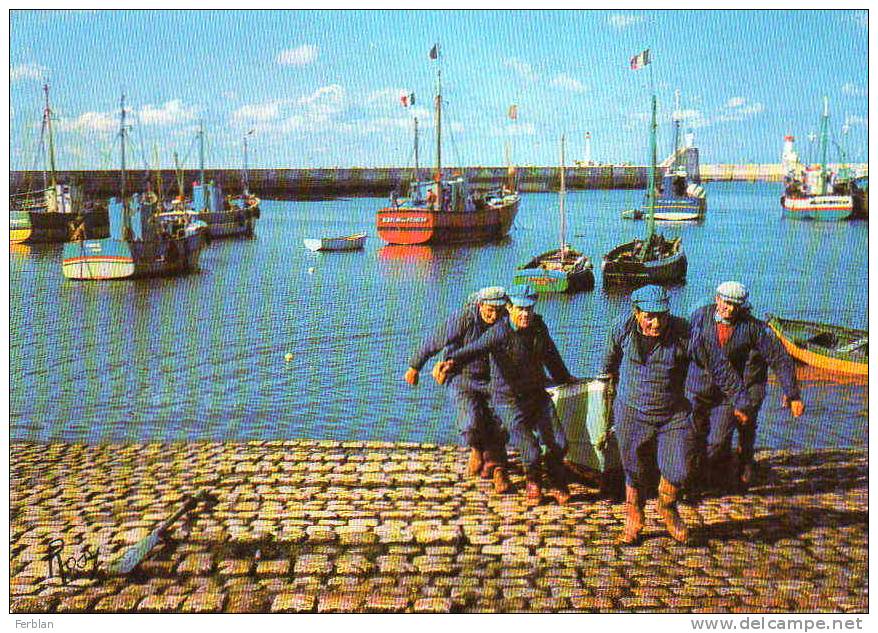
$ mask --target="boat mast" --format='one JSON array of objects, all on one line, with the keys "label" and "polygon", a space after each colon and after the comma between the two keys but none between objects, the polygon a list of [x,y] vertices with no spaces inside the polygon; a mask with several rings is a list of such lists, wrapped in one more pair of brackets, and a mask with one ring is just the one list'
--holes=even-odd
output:
[{"label": "boat mast", "polygon": [[242,179],[243,187],[243,193],[245,196],[249,196],[248,159],[248,137],[254,133],[255,129],[251,129],[244,137],[244,155]]},{"label": "boat mast", "polygon": [[565,135],[562,134],[561,139],[560,162],[560,177],[559,200],[560,228],[560,251],[562,264],[565,258],[567,248],[566,239],[566,211],[565,207],[566,195],[566,172],[565,149]]},{"label": "boat mast", "polygon": [[652,106],[650,130],[650,162],[648,174],[647,193],[647,205],[648,209],[646,226],[647,230],[641,259],[645,259],[651,249],[651,246],[655,231],[655,220],[654,215],[655,209],[656,187],[656,131],[657,127],[656,118],[657,103],[655,93],[652,96]]},{"label": "boat mast", "polygon": [[[442,180],[441,167],[442,111],[441,84],[441,66],[437,64],[437,92],[435,101],[436,119],[436,171],[435,178],[437,185],[437,207],[440,211],[443,207],[443,192],[441,184]],[[438,43],[434,48],[436,51],[436,59],[439,59]]]},{"label": "boat mast", "polygon": [[415,195],[416,199],[420,199],[419,172],[419,141],[418,118],[413,116],[414,124],[414,181],[416,189],[416,193]]},{"label": "boat mast", "polygon": [[184,176],[183,171],[180,164],[178,153],[175,151],[173,154],[175,165],[175,174],[178,188],[179,196],[181,203],[184,199]]},{"label": "boat mast", "polygon": [[126,162],[126,142],[127,128],[125,124],[126,113],[125,112],[125,96],[123,92],[120,102],[120,126],[121,168],[120,172],[121,178],[121,196],[123,208],[123,240],[127,241],[130,237],[131,233],[131,221],[129,204],[126,195],[126,183],[127,179]]},{"label": "boat mast", "polygon": [[158,144],[154,144],[153,149],[153,158],[155,166],[156,180],[158,209],[161,211],[164,210],[163,195],[163,183],[161,169],[159,162]]},{"label": "boat mast", "polygon": [[56,189],[57,181],[53,136],[51,121],[52,119],[52,113],[49,100],[49,87],[47,83],[44,84],[45,100],[45,104],[44,119],[48,134],[49,173],[52,190]]},{"label": "boat mast", "polygon": [[206,210],[207,208],[206,192],[204,178],[204,140],[203,121],[199,121],[199,128],[198,136],[199,140],[199,183],[202,188],[202,210]]},{"label": "boat mast", "polygon": [[674,122],[674,138],[672,152],[673,158],[670,168],[675,171],[678,163],[680,144],[680,107],[680,91],[678,88],[675,92],[675,109],[672,117]]},{"label": "boat mast", "polygon": [[826,154],[827,150],[828,122],[829,116],[828,101],[828,97],[824,95],[824,107],[821,122],[821,130],[820,134],[821,146],[821,165],[820,169],[821,177],[820,194],[825,195],[827,191],[827,173],[826,164],[827,158]]}]

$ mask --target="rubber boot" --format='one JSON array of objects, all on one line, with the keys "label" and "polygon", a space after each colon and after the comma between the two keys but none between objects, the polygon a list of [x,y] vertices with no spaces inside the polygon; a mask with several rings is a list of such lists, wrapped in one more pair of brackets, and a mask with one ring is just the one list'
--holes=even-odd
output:
[{"label": "rubber boot", "polygon": [[540,471],[536,468],[526,469],[525,477],[526,479],[526,502],[530,505],[538,505],[543,501],[542,484],[542,479]]},{"label": "rubber boot", "polygon": [[559,505],[566,505],[569,501],[571,497],[568,486],[566,469],[561,459],[547,456],[548,484],[546,494],[555,499]]},{"label": "rubber boot", "polygon": [[645,498],[639,489],[633,486],[626,485],[625,512],[625,524],[622,533],[619,538],[620,544],[629,545],[635,545],[639,540],[640,534],[644,526],[645,519],[644,512]]},{"label": "rubber boot", "polygon": [[679,489],[662,477],[659,484],[658,493],[657,510],[665,525],[671,537],[679,543],[687,543],[689,538],[689,531],[679,514],[677,507],[677,501],[679,493]]},{"label": "rubber boot", "polygon": [[468,476],[473,477],[479,475],[483,466],[483,455],[481,450],[471,446],[467,469]]},{"label": "rubber boot", "polygon": [[484,479],[491,479],[495,468],[499,466],[503,465],[496,451],[488,449],[483,452],[483,463],[481,469],[481,477]]},{"label": "rubber boot", "polygon": [[511,488],[511,483],[506,472],[506,469],[502,466],[496,466],[493,470],[492,482],[495,493],[499,495],[507,494]]}]

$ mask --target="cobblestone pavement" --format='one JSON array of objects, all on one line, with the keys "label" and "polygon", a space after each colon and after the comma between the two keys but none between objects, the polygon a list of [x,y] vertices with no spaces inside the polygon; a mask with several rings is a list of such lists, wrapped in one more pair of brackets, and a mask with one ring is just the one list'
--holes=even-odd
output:
[{"label": "cobblestone pavement", "polygon": [[[412,444],[317,441],[276,442],[121,445],[11,445],[11,608],[13,612],[504,612],[602,611],[709,612],[867,612],[867,456],[865,451],[833,450],[809,453],[763,452],[758,457],[763,471],[747,496],[708,497],[680,511],[693,529],[694,545],[678,546],[663,532],[650,500],[645,538],[638,547],[623,547],[614,542],[622,524],[622,504],[598,498],[596,489],[576,484],[571,505],[525,506],[520,471],[512,474],[519,491],[499,498],[486,482],[462,476],[466,453],[457,447]],[[178,508],[185,494],[210,490],[219,502],[176,523],[144,562],[127,576],[109,575],[106,566]],[[50,539],[64,540],[60,555],[69,572],[64,583],[44,559]],[[98,573],[90,578],[87,555],[97,550]]]}]

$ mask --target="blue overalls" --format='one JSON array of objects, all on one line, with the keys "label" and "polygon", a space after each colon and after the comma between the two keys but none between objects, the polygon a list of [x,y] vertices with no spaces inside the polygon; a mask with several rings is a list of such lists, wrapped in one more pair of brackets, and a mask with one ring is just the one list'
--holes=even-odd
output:
[{"label": "blue overalls", "polygon": [[494,409],[509,433],[511,444],[516,448],[525,470],[536,468],[541,456],[541,442],[546,448],[546,465],[552,477],[562,478],[563,456],[567,447],[566,438],[560,424],[553,424],[556,415],[552,401],[546,392],[546,368],[556,382],[568,382],[572,379],[541,317],[535,314],[531,326],[515,330],[506,316],[477,341],[447,355],[458,364],[465,364],[486,353],[490,353],[492,400]]},{"label": "blue overalls", "polygon": [[715,384],[709,371],[696,363],[692,366],[686,381],[686,395],[693,405],[693,415],[699,435],[699,449],[710,462],[722,459],[729,454],[733,432],[738,428],[743,462],[751,461],[754,448],[758,413],[765,396],[768,365],[774,371],[785,395],[793,401],[801,398],[796,378],[794,362],[765,323],[745,312],[739,318],[729,339],[722,348],[719,344],[715,319],[716,309],[715,303],[698,308],[691,316],[691,328],[700,336],[706,355],[726,358],[742,381],[748,394],[750,404],[746,411],[751,418],[746,425],[739,425],[733,414],[734,406]]},{"label": "blue overalls", "polygon": [[684,396],[684,386],[691,359],[697,358],[708,365],[728,392],[740,403],[746,403],[740,378],[736,376],[728,364],[706,358],[696,337],[691,337],[688,322],[672,315],[663,333],[658,337],[643,337],[633,315],[612,327],[602,366],[602,372],[618,376],[617,393],[613,408],[615,429],[619,440],[621,458],[628,486],[642,488],[654,458],[662,476],[675,487],[681,486],[688,478],[695,449],[696,433],[691,414],[691,406]]},{"label": "blue overalls", "polygon": [[[456,414],[458,429],[463,444],[474,448],[502,452],[506,437],[491,410],[490,370],[487,355],[475,359],[462,370],[451,375],[446,383]],[[409,366],[420,371],[429,358],[446,348],[446,359],[449,352],[478,339],[493,327],[482,320],[477,303],[456,311],[422,344],[409,360]]]}]

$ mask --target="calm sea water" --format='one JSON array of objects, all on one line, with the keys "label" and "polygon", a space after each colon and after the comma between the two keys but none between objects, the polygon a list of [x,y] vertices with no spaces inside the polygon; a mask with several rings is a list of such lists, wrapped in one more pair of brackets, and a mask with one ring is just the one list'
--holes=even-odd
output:
[{"label": "calm sea water", "polygon": [[[481,286],[509,283],[515,267],[557,243],[557,194],[525,194],[513,232],[501,243],[469,247],[385,247],[374,230],[373,213],[385,200],[364,198],[317,201],[265,201],[255,240],[214,241],[203,253],[200,272],[185,277],[125,282],[71,282],[61,277],[59,245],[10,248],[10,427],[12,440],[102,442],[308,438],[456,442],[452,411],[441,388],[427,378],[414,390],[402,381],[408,355],[429,330]],[[758,314],[767,312],[867,329],[867,223],[815,223],[781,219],[779,185],[739,183],[709,183],[709,217],[701,226],[664,226],[663,233],[683,236],[690,268],[687,284],[671,289],[673,310],[685,314],[710,299],[718,281],[737,278],[749,285]],[[593,292],[541,298],[538,304],[572,372],[584,376],[595,374],[609,324],[629,309],[626,295],[604,292],[598,265],[603,252],[642,233],[643,223],[618,219],[621,209],[640,205],[641,191],[587,191],[568,194],[569,241],[596,261],[597,289]],[[794,422],[780,406],[780,391],[772,384],[763,410],[759,444],[774,448],[866,446],[867,436],[867,390],[864,381],[843,383],[802,370],[807,415]],[[303,247],[302,238],[368,232],[366,250],[354,253],[311,253]]]}]

